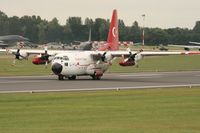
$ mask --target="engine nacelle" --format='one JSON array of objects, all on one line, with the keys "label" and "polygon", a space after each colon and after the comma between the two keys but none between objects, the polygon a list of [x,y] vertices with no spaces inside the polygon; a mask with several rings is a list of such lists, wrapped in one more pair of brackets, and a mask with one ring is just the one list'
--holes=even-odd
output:
[{"label": "engine nacelle", "polygon": [[48,58],[44,58],[44,56],[43,55],[39,55],[37,56],[32,59],[32,63],[36,65],[43,65],[47,63],[45,62],[50,63],[50,60]]},{"label": "engine nacelle", "polygon": [[42,65],[47,64],[45,63],[49,61],[45,60],[44,60],[40,57],[35,57],[32,59],[32,63],[36,65]]},{"label": "engine nacelle", "polygon": [[139,53],[137,54],[133,55],[135,56],[131,55],[129,58],[123,59],[119,62],[120,67],[121,66],[132,66],[137,65],[137,62],[142,59],[142,55]]},{"label": "engine nacelle", "polygon": [[135,58],[135,62],[137,62],[143,58],[143,57],[140,53],[136,55]]},{"label": "engine nacelle", "polygon": [[107,62],[110,62],[112,59],[112,55],[109,53],[108,52],[105,56],[105,60],[103,61]]},{"label": "engine nacelle", "polygon": [[21,52],[20,50],[19,55],[16,56],[16,59],[20,60],[27,59],[28,58],[28,54],[25,52]]},{"label": "engine nacelle", "polygon": [[135,61],[133,60],[131,60],[127,58],[127,59],[120,61],[119,64],[121,66],[134,66],[135,65]]}]

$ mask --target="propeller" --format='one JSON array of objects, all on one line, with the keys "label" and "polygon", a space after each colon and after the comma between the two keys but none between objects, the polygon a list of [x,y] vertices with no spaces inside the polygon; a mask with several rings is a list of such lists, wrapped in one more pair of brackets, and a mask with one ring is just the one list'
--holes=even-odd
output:
[{"label": "propeller", "polygon": [[105,51],[101,57],[102,62],[105,62],[106,58],[106,55],[107,51]]},{"label": "propeller", "polygon": [[143,52],[143,49],[141,49],[137,52],[133,54],[132,53],[130,49],[128,48],[127,50],[129,51],[129,55],[128,60],[131,60],[135,62],[136,67],[138,67],[138,65],[137,61],[141,59],[141,57],[140,53]]},{"label": "propeller", "polygon": [[45,52],[41,57],[42,60],[45,60],[45,67],[46,69],[49,62],[49,59],[50,55],[48,53],[48,46],[44,45],[46,46],[44,46]]},{"label": "propeller", "polygon": [[99,60],[95,63],[97,64],[101,64],[99,63],[104,62],[106,61],[106,55],[107,51],[106,51],[101,55],[99,52],[98,56]]},{"label": "propeller", "polygon": [[[15,57],[13,61],[13,65],[15,65],[16,61],[16,60],[20,60],[27,59],[25,60],[29,59],[27,57],[20,54],[20,49],[21,51],[22,46],[19,45],[19,49],[18,47],[17,52],[11,52],[14,56],[15,54]],[[9,49],[8,52],[9,53],[10,53]]]}]

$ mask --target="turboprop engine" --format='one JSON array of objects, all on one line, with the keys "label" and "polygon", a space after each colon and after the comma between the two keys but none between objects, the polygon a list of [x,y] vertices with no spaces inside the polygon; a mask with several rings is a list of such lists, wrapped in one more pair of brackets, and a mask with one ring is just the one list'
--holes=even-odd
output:
[{"label": "turboprop engine", "polygon": [[36,56],[32,59],[32,63],[36,65],[43,65],[47,66],[47,64],[51,62],[53,58],[52,56],[48,54],[48,51],[46,46],[45,48],[45,52],[42,54]]},{"label": "turboprop engine", "polygon": [[15,65],[16,60],[21,60],[26,59],[27,60],[29,55],[28,54],[27,52],[21,51],[20,52],[20,47],[19,50],[18,48],[16,52],[12,52],[8,49],[7,48],[7,53],[11,53],[11,54],[15,55],[15,57],[13,61],[13,65]]},{"label": "turboprop engine", "polygon": [[120,66],[132,66],[136,65],[137,66],[138,65],[138,61],[142,59],[142,56],[140,52],[143,52],[141,51],[138,52],[134,54],[131,53],[133,52],[129,52],[129,57],[128,58],[124,58],[124,56],[122,56],[122,59],[119,63]]},{"label": "turboprop engine", "polygon": [[45,62],[49,63],[50,62],[49,57],[48,55],[45,55],[41,54],[43,55],[39,55],[35,56],[32,60],[32,63],[36,65],[42,65],[47,63]]},{"label": "turboprop engine", "polygon": [[18,49],[16,53],[14,53],[15,57],[15,59],[21,60],[26,59],[28,58],[28,54],[26,52],[22,52]]},{"label": "turboprop engine", "polygon": [[106,63],[110,63],[111,64],[112,59],[113,59],[111,54],[110,53],[106,51],[107,52],[102,53],[104,54],[99,54],[98,56],[98,60],[96,64]]},{"label": "turboprop engine", "polygon": [[101,57],[102,62],[110,62],[112,59],[112,55],[110,53],[106,52],[105,51]]}]

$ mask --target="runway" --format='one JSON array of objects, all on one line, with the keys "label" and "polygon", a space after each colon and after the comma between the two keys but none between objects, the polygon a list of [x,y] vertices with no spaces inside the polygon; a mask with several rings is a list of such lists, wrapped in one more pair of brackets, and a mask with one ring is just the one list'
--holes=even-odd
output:
[{"label": "runway", "polygon": [[200,71],[192,71],[190,72],[162,72],[140,73],[122,73],[104,74],[104,75],[101,80],[93,80],[88,76],[81,77],[77,77],[77,80],[69,80],[59,81],[57,80],[57,76],[53,75],[47,76],[25,76],[5,77],[0,77],[0,93],[26,92],[36,92],[59,91],[71,91],[94,90],[100,90],[123,89],[137,89],[148,88],[173,87],[186,86],[190,87],[195,86],[200,86]]}]

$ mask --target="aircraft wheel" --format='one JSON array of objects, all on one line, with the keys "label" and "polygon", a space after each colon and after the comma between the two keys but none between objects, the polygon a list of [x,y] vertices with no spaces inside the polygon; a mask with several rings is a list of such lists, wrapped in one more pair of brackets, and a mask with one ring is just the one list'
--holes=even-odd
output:
[{"label": "aircraft wheel", "polygon": [[62,75],[58,75],[58,80],[64,80],[64,76]]},{"label": "aircraft wheel", "polygon": [[75,80],[76,78],[76,76],[74,75],[67,78],[70,80]]},{"label": "aircraft wheel", "polygon": [[100,80],[101,78],[101,76],[99,76],[91,75],[92,79],[95,80]]},{"label": "aircraft wheel", "polygon": [[101,76],[96,76],[96,80],[100,80],[101,78]]}]

